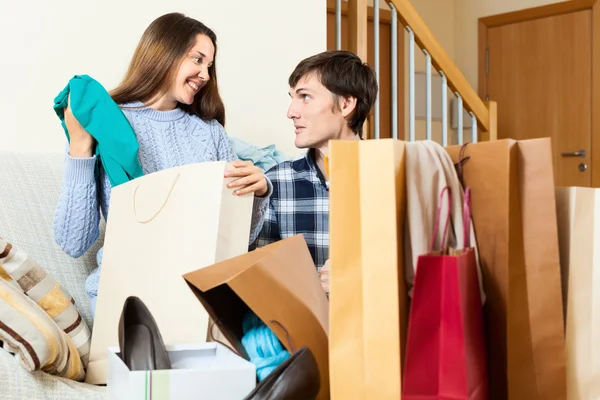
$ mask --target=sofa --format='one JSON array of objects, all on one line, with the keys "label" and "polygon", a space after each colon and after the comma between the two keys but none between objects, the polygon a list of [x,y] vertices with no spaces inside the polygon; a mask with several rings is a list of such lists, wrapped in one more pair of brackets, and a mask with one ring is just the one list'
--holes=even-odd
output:
[{"label": "sofa", "polygon": [[[54,240],[52,230],[53,218],[62,183],[64,154],[60,153],[21,153],[0,151],[0,235],[25,251],[42,266],[72,295],[83,318],[91,329],[92,323],[89,308],[89,300],[85,292],[84,283],[87,276],[95,266],[95,255],[102,242],[103,237],[83,256],[77,259],[71,257],[64,253]],[[31,373],[24,369],[11,354],[0,348],[0,399],[6,400],[27,399],[94,400],[107,398],[106,388],[72,381],[49,375],[40,371]]]}]

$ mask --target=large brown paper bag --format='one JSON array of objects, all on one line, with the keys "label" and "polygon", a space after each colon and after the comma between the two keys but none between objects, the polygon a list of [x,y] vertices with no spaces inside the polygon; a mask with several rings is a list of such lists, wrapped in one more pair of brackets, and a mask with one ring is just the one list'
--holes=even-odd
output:
[{"label": "large brown paper bag", "polygon": [[[550,139],[516,141],[507,139],[466,145],[461,169],[465,186],[471,187],[473,222],[478,241],[484,286],[487,299],[484,309],[485,315],[490,399],[534,400],[565,399],[566,392],[565,352],[555,196]],[[446,149],[455,163],[459,163],[461,146],[453,146]]]},{"label": "large brown paper bag", "polygon": [[90,361],[86,378],[87,383],[101,384],[106,382],[106,368],[107,350],[109,346],[118,346],[118,323],[125,299],[132,295],[138,296],[148,307],[156,321],[166,344],[205,342],[208,320],[207,313],[200,307],[181,276],[188,272],[248,252],[253,196],[236,196],[225,186],[232,179],[224,179],[224,172],[229,166],[224,162],[207,162],[168,169],[139,178],[113,188],[111,194],[111,207],[107,225],[94,326],[91,344]]},{"label": "large brown paper bag", "polygon": [[567,299],[566,320],[567,386],[569,400],[583,400],[600,398],[600,327],[598,323],[600,319],[600,240],[600,189],[575,187],[569,188],[557,188],[556,194],[561,258],[561,266],[563,273],[564,295]]},{"label": "large brown paper bag", "polygon": [[330,381],[332,398],[336,400],[358,399],[397,400],[401,397],[401,371],[407,323],[407,295],[404,278],[403,259],[403,244],[405,201],[405,143],[394,140],[371,141],[331,141],[329,159],[330,181],[330,287]]},{"label": "large brown paper bag", "polygon": [[320,374],[321,390],[318,399],[323,400],[329,399],[328,332],[328,302],[303,236],[298,235],[255,250],[251,252],[184,275],[191,289],[190,293],[194,293],[229,342],[240,355],[249,358],[241,343],[243,317],[248,310],[252,310],[276,335],[284,347],[291,353],[296,349],[305,346],[311,350],[317,362]]}]

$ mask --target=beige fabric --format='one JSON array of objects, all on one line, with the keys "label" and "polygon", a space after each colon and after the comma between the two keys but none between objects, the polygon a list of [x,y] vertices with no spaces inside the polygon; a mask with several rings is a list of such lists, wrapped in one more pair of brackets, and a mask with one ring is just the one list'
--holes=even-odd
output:
[{"label": "beige fabric", "polygon": [[228,163],[219,161],[185,165],[153,173],[115,187],[111,190],[111,209],[107,227],[92,341],[86,382],[96,384],[106,383],[107,347],[118,346],[118,324],[125,299],[132,295],[138,296],[148,307],[156,321],[166,344],[194,343],[205,340],[208,326],[208,315],[182,277],[186,273],[202,268],[247,252],[253,205],[253,195],[234,196],[232,189],[225,187],[232,179],[223,179]]},{"label": "beige fabric", "polygon": [[[406,184],[407,202],[406,217],[405,221],[408,234],[404,237],[405,253],[405,276],[411,297],[418,256],[428,254],[433,235],[440,195],[445,187],[450,187],[452,203],[451,218],[448,229],[446,246],[457,249],[464,249],[463,216],[464,192],[451,159],[443,147],[437,143],[432,141],[406,142]],[[440,250],[442,246],[442,238],[448,210],[446,197],[444,198],[439,228],[434,243],[434,250]],[[486,301],[483,286],[475,234],[472,221],[469,228],[470,232],[471,245],[475,250],[482,303]]]},{"label": "beige fabric", "polygon": [[85,372],[76,348],[71,340],[39,306],[22,292],[4,280],[0,280],[0,340],[4,341],[28,371],[41,370],[56,375],[79,381],[83,379]]}]

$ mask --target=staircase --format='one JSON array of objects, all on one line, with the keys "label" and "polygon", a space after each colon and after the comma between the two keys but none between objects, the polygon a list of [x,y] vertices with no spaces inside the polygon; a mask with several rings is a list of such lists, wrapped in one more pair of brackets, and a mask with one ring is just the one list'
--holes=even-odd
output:
[{"label": "staircase", "polygon": [[[335,14],[335,45],[337,49],[342,49],[342,38],[349,49],[367,61],[369,40],[369,35],[372,40],[372,64],[380,83],[380,94],[386,93],[385,99],[389,98],[391,103],[391,113],[386,110],[385,117],[391,121],[383,121],[384,125],[392,127],[390,137],[398,139],[412,141],[416,140],[416,82],[415,65],[416,51],[422,51],[425,57],[425,139],[433,140],[433,113],[432,100],[434,91],[441,91],[441,124],[441,145],[446,145],[497,139],[497,107],[494,101],[484,102],[470,84],[425,23],[409,0],[385,0],[392,13],[380,9],[380,0],[373,0],[373,6],[369,6],[368,0],[330,0],[328,6]],[[391,62],[391,72],[390,87],[381,87],[380,70],[380,39],[381,13],[386,12],[385,19],[391,19],[390,55],[385,55]],[[381,121],[380,95],[365,127],[364,137],[371,139],[381,139]],[[407,130],[405,134],[398,133],[406,130],[399,123],[399,114],[403,112],[404,98],[399,98],[398,83],[399,75],[404,79],[403,72],[406,63],[408,70],[408,97]],[[465,110],[470,118],[470,131],[465,133],[463,113],[459,111],[451,115],[449,104],[449,89],[454,96],[457,110]],[[406,30],[408,38],[407,60],[398,57],[398,40],[404,40],[404,35],[398,29],[399,25]],[[456,129],[456,136],[451,139],[448,133],[450,118],[452,118]],[[342,12],[347,18],[346,38],[342,37]],[[432,76],[439,75],[440,84],[434,86]],[[368,31],[368,21],[372,21],[372,35]]]}]

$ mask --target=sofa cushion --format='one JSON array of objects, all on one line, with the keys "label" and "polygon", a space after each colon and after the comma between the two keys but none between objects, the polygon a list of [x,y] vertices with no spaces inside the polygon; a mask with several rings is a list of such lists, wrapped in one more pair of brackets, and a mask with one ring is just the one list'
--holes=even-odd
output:
[{"label": "sofa cushion", "polygon": [[70,338],[63,332],[43,309],[24,293],[6,281],[0,279],[0,339],[13,351],[23,367],[29,371],[41,370],[51,374],[79,381],[83,380],[85,375],[84,368],[75,346]]},{"label": "sofa cushion", "polygon": [[73,342],[85,368],[89,358],[91,336],[88,326],[77,311],[75,302],[68,292],[32,258],[21,249],[12,245],[0,236],[0,277],[10,284],[14,285],[19,291],[23,292],[48,314],[56,324]]},{"label": "sofa cushion", "polygon": [[84,255],[77,259],[67,256],[56,243],[53,236],[53,219],[61,188],[64,168],[64,156],[63,152],[51,153],[19,153],[0,151],[0,236],[10,239],[13,244],[21,248],[31,257],[44,266],[47,271],[75,300],[81,315],[91,330],[92,324],[88,297],[85,292],[85,279],[96,266],[95,255],[103,241],[102,226],[100,240]]}]

